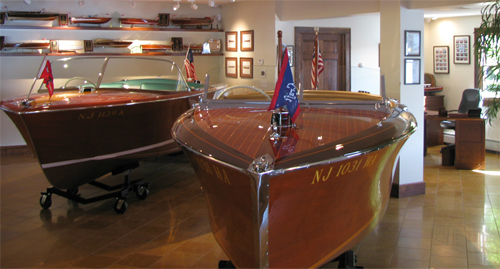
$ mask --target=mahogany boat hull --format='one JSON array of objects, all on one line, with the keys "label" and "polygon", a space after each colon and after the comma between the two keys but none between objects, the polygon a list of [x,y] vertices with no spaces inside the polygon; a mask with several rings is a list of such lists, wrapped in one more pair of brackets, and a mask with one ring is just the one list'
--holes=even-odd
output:
[{"label": "mahogany boat hull", "polygon": [[172,129],[173,137],[183,149],[194,169],[203,189],[208,206],[210,223],[216,240],[237,268],[303,268],[318,267],[327,263],[359,243],[378,225],[386,210],[392,185],[394,163],[403,144],[416,129],[416,122],[413,116],[401,107],[389,107],[379,110],[374,106],[357,109],[342,106],[326,108],[303,107],[298,119],[296,134],[276,143],[272,139],[271,128],[266,128],[272,113],[265,108],[230,105],[191,109],[179,118]]},{"label": "mahogany boat hull", "polygon": [[[158,95],[159,100],[146,102],[109,104],[61,109],[50,109],[39,111],[16,111],[10,107],[3,101],[0,108],[4,110],[17,126],[26,142],[37,158],[46,177],[52,185],[61,189],[70,189],[79,186],[108,173],[121,166],[136,162],[145,158],[181,151],[170,135],[170,128],[177,117],[190,108],[198,99],[201,92],[190,92],[183,94],[175,94],[171,99],[166,91]],[[99,94],[112,91],[113,89],[97,90],[95,94]],[[60,96],[66,92],[58,92]]]},{"label": "mahogany boat hull", "polygon": [[75,24],[79,23],[92,24],[103,24],[108,22],[112,19],[111,18],[103,17],[72,17],[71,20],[71,22]]}]

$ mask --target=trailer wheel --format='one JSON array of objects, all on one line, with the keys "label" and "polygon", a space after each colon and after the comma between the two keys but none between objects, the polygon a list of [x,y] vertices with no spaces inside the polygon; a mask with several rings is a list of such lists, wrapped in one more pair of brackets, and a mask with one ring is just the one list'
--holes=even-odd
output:
[{"label": "trailer wheel", "polygon": [[136,195],[139,199],[144,200],[148,197],[149,193],[149,191],[147,187],[147,185],[138,185],[135,190],[136,194]]},{"label": "trailer wheel", "polygon": [[113,207],[116,213],[121,214],[125,213],[125,212],[127,209],[128,205],[125,199],[117,199]]},{"label": "trailer wheel", "polygon": [[39,201],[42,208],[47,209],[52,205],[51,195],[49,194],[42,194],[41,198],[40,196],[40,201]]}]

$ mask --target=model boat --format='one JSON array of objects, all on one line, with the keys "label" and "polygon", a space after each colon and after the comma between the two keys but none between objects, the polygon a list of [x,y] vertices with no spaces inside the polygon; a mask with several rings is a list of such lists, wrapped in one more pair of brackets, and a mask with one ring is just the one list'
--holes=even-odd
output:
[{"label": "model boat", "polygon": [[171,21],[172,23],[177,25],[186,26],[211,25],[213,21],[214,20],[210,17],[198,18],[186,18],[181,17],[177,18],[172,18]]},{"label": "model boat", "polygon": [[52,21],[59,17],[59,14],[55,13],[48,13],[44,10],[38,12],[22,11],[11,11],[7,12],[7,16],[8,20],[35,20],[48,21]]},{"label": "model boat", "polygon": [[[221,99],[213,100],[204,99],[197,107],[191,109],[179,118],[172,129],[173,137],[183,149],[194,169],[201,184],[208,206],[210,224],[215,238],[236,268],[302,268],[319,267],[348,252],[375,228],[384,215],[391,191],[394,164],[400,149],[408,138],[416,129],[416,120],[403,105],[387,99],[379,87],[383,81],[378,70],[378,75],[367,75],[368,69],[360,69],[361,75],[355,75],[356,69],[351,66],[349,77],[362,79],[350,82],[352,91],[374,88],[376,94],[352,92],[322,91],[306,91],[300,95],[300,113],[292,124],[290,111],[279,109],[270,109],[270,94],[252,86],[235,86],[222,91]],[[248,93],[229,94],[232,89],[239,91],[257,90],[258,94]]]},{"label": "model boat", "polygon": [[137,24],[142,25],[154,25],[158,24],[158,20],[149,19],[135,18],[120,18],[121,25],[122,24],[131,24],[132,26]]},{"label": "model boat", "polygon": [[51,62],[54,90],[52,97],[40,80],[35,81],[34,87],[41,86],[41,93],[34,93],[27,96],[15,97],[1,101],[0,107],[13,121],[38,161],[48,181],[56,188],[64,190],[73,190],[110,172],[116,172],[135,165],[144,158],[176,152],[181,150],[172,139],[170,131],[174,121],[194,104],[203,93],[200,89],[203,85],[186,82],[179,68],[172,61],[149,58],[122,57],[84,57],[55,60]]},{"label": "model boat", "polygon": [[103,24],[108,22],[112,19],[108,17],[72,17],[71,20],[72,23],[75,24],[83,23],[88,24]]},{"label": "model boat", "polygon": [[49,49],[50,47],[50,42],[41,41],[39,42],[34,42],[14,43],[6,43],[2,46],[5,48],[16,49]]},{"label": "model boat", "polygon": [[124,48],[129,46],[134,42],[130,41],[116,40],[105,39],[101,39],[99,38],[94,40],[94,46],[99,47],[105,47]]}]

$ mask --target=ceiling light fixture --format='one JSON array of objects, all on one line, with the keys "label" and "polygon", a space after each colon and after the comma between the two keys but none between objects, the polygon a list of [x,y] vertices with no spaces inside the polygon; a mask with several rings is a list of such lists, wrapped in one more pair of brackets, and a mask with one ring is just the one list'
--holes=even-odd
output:
[{"label": "ceiling light fixture", "polygon": [[176,2],[173,7],[173,9],[174,11],[179,9],[180,7],[180,0],[174,0],[174,2]]},{"label": "ceiling light fixture", "polygon": [[208,5],[210,5],[208,6],[213,8],[216,7],[215,1],[209,1]]},{"label": "ceiling light fixture", "polygon": [[137,7],[136,6],[135,2],[134,2],[131,0],[130,1],[130,6],[133,8]]},{"label": "ceiling light fixture", "polygon": [[83,0],[78,0],[78,5],[81,7],[85,5],[83,4],[85,4]]},{"label": "ceiling light fixture", "polygon": [[24,3],[28,5],[32,4],[31,3],[31,0],[24,0]]},{"label": "ceiling light fixture", "polygon": [[195,0],[188,0],[188,2],[191,2],[191,6],[190,4],[191,9],[196,10],[198,9],[198,7],[195,3]]}]

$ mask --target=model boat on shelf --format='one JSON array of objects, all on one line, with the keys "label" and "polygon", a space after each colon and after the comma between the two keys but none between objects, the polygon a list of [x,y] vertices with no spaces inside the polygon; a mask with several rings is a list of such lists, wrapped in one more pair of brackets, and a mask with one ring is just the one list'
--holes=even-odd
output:
[{"label": "model boat on shelf", "polygon": [[[73,191],[83,184],[89,183],[94,184],[96,179],[108,173],[119,171],[137,164],[141,159],[180,151],[179,147],[172,139],[170,131],[174,121],[194,104],[203,93],[200,89],[203,85],[186,82],[180,69],[171,61],[151,58],[127,57],[84,57],[80,58],[68,58],[50,61],[55,89],[51,97],[42,81],[36,80],[31,89],[41,87],[40,93],[6,99],[0,102],[0,108],[11,118],[38,161],[47,179],[54,187],[47,192],[41,201],[43,207],[51,206],[47,201],[52,192],[57,194],[64,193],[80,202]],[[120,211],[125,198],[120,196],[121,203],[116,205],[115,210]],[[215,90],[208,89],[211,96]]]},{"label": "model boat on shelf", "polygon": [[59,17],[59,14],[55,13],[48,13],[44,10],[38,12],[22,11],[11,11],[7,12],[7,19],[10,20],[31,20],[48,21],[52,21]]},{"label": "model boat on shelf", "polygon": [[108,22],[112,19],[108,17],[71,17],[71,23],[76,24],[84,23],[85,24],[103,24]]},{"label": "model boat on shelf", "polygon": [[116,40],[104,39],[97,39],[95,40],[94,41],[94,46],[99,47],[107,47],[122,48],[130,46],[133,42],[131,41]]},{"label": "model boat on shelf", "polygon": [[198,18],[197,18],[177,17],[179,18],[171,18],[171,22],[175,25],[179,25],[182,27],[186,27],[190,26],[197,27],[203,27],[201,26],[211,25],[214,19],[210,17]]},{"label": "model boat on shelf", "polygon": [[158,24],[158,20],[154,19],[150,19],[134,18],[120,18],[120,23],[123,24],[130,24],[132,28],[134,24],[135,25],[156,25]]},{"label": "model boat on shelf", "polygon": [[33,42],[13,43],[4,43],[3,46],[4,48],[9,49],[50,49],[50,42],[47,42],[44,41],[40,42]]},{"label": "model boat on shelf", "polygon": [[[386,98],[384,90],[380,90],[383,80],[378,69],[372,71],[378,74],[368,75],[372,70],[352,67],[347,76],[362,79],[350,82],[352,91],[368,91],[375,94],[353,92],[317,91],[306,91],[300,95],[300,113],[293,124],[291,112],[281,109],[269,109],[271,101],[270,95],[251,85],[240,85],[224,89],[217,100],[202,99],[201,103],[184,114],[176,121],[172,130],[173,137],[183,149],[194,169],[203,189],[208,206],[210,224],[215,238],[236,268],[305,268],[318,267],[348,252],[376,227],[384,215],[391,191],[394,165],[400,149],[416,128],[415,118],[404,106]],[[211,72],[210,78],[223,77],[225,69]],[[275,71],[273,67],[265,72],[270,75]],[[243,93],[256,89],[257,94]],[[361,76],[353,74],[360,71]]]},{"label": "model boat on shelf", "polygon": [[164,50],[171,49],[171,45],[157,44],[142,44],[141,46],[142,50],[148,50],[146,51],[154,50],[152,51],[159,50]]}]

